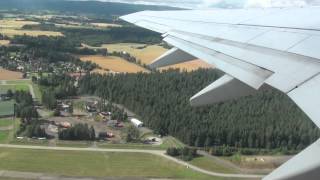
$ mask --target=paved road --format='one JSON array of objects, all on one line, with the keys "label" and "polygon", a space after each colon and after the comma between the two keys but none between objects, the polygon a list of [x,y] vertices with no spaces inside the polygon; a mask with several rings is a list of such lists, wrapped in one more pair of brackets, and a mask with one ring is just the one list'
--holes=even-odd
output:
[{"label": "paved road", "polygon": [[242,178],[251,179],[251,178],[256,179],[260,179],[264,176],[259,175],[239,174],[227,174],[214,172],[205,170],[198,167],[192,165],[188,163],[177,159],[172,157],[165,154],[165,151],[161,150],[155,150],[125,149],[112,149],[92,148],[84,148],[64,147],[57,147],[39,146],[19,145],[0,144],[0,147],[11,148],[30,149],[51,150],[73,151],[85,151],[106,152],[128,152],[145,153],[149,153],[155,155],[161,156],[177,163],[198,172],[203,173],[209,175],[221,177],[238,178]]}]

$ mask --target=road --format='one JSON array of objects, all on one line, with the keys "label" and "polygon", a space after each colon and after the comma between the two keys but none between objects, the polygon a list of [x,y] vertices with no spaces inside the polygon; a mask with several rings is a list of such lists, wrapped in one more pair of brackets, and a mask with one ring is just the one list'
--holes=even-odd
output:
[{"label": "road", "polygon": [[198,172],[213,176],[222,177],[233,178],[260,179],[264,176],[261,175],[238,174],[227,174],[214,172],[205,170],[198,167],[192,165],[188,163],[172,157],[165,154],[165,151],[161,150],[156,150],[124,149],[112,149],[92,148],[85,148],[65,147],[56,147],[40,146],[20,145],[0,144],[0,147],[5,148],[9,148],[30,149],[47,150],[68,151],[84,151],[105,152],[124,152],[143,153],[147,153],[163,157],[172,161],[179,164]]}]

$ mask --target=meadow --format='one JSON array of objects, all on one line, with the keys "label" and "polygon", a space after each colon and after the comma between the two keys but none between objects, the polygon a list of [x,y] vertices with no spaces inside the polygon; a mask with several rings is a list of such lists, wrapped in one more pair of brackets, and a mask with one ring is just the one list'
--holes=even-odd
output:
[{"label": "meadow", "polygon": [[143,153],[131,153],[109,152],[91,152],[69,151],[34,150],[28,149],[18,149],[0,148],[0,169],[5,170],[12,170],[30,172],[34,172],[49,173],[53,175],[75,176],[104,177],[126,177],[130,180],[130,177],[168,178],[181,179],[196,179],[203,180],[208,179],[217,180],[221,180],[224,178],[217,178],[201,174],[193,171],[183,166],[177,164],[169,160],[163,159],[162,157]]}]

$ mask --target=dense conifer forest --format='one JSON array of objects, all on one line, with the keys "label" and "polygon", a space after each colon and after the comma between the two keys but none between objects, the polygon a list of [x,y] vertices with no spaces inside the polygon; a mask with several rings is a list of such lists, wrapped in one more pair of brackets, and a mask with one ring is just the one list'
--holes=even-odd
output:
[{"label": "dense conifer forest", "polygon": [[13,9],[21,11],[46,11],[44,10],[53,11],[66,13],[73,14],[84,14],[97,16],[107,18],[112,18],[112,16],[118,16],[136,12],[146,10],[168,10],[179,9],[165,6],[136,5],[132,4],[118,3],[110,2],[88,1],[75,0],[71,1],[67,0],[0,0],[0,9],[10,10]]},{"label": "dense conifer forest", "polygon": [[205,107],[196,108],[189,105],[189,98],[197,92],[221,76],[221,73],[215,70],[205,70],[203,69],[189,73],[170,70],[162,73],[156,72],[149,74],[145,73],[133,74],[107,75],[97,75],[95,74],[84,76],[80,82],[80,93],[87,94],[94,94],[124,105],[139,115],[146,125],[162,135],[170,134],[178,138],[188,145],[200,147],[227,146],[241,148],[272,149],[289,150],[300,150],[316,140],[319,136],[319,131],[304,113],[286,96],[276,90],[272,90],[260,92],[255,95],[234,100]]}]

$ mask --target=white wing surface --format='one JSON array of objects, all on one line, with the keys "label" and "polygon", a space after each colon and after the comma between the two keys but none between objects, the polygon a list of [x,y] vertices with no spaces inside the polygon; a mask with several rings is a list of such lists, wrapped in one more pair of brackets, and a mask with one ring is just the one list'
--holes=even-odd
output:
[{"label": "white wing surface", "polygon": [[[166,11],[145,11],[127,15],[120,18],[137,25],[163,34],[164,40],[174,47],[150,65],[155,68],[192,60],[198,58],[203,60],[226,73],[223,77],[213,83],[191,98],[191,105],[203,105],[218,102],[251,94],[260,89],[265,85],[274,87],[287,94],[310,118],[320,128],[320,70],[320,7],[308,7],[306,8],[256,9],[222,10],[224,9],[208,10]],[[320,175],[320,156],[313,156],[312,161],[304,160],[319,149],[320,145],[319,141],[264,178],[268,180],[283,179],[295,179],[303,177],[309,179],[318,179]]]}]

